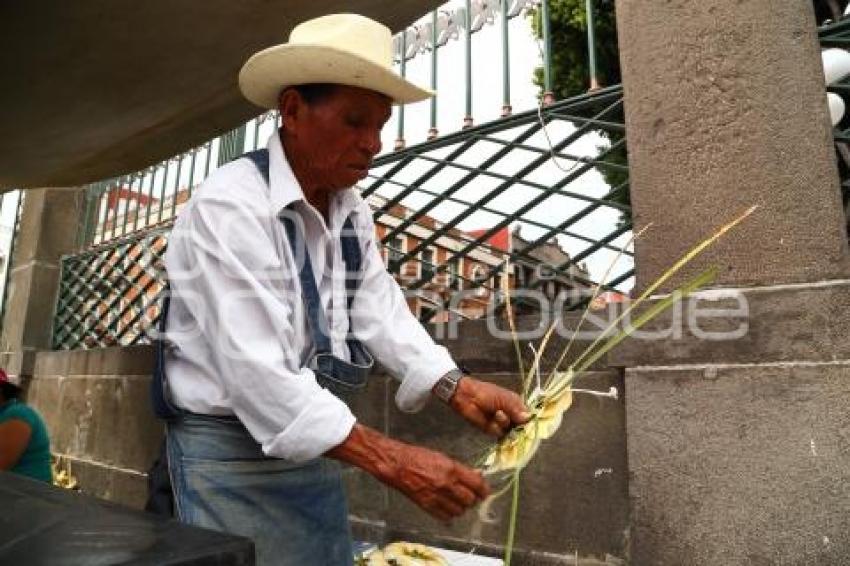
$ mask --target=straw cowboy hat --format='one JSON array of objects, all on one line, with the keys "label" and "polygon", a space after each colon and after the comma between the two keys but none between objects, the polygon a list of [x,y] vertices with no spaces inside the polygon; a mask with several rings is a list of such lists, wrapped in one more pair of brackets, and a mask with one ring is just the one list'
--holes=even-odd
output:
[{"label": "straw cowboy hat", "polygon": [[383,93],[399,104],[421,101],[433,95],[431,91],[419,87],[398,76],[393,70],[392,39],[391,30],[378,22],[357,14],[332,14],[303,22],[293,29],[287,43],[271,47],[254,54],[244,65],[239,74],[239,89],[250,102],[267,109],[277,109],[279,93],[288,86],[315,83],[333,83],[359,87]]}]

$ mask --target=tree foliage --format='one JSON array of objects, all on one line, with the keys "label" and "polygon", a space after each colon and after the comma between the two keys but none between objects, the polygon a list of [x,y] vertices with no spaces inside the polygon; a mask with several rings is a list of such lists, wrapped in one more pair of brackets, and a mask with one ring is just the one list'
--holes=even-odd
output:
[{"label": "tree foliage", "polygon": [[[586,0],[548,0],[549,8],[551,36],[552,72],[552,89],[556,99],[564,99],[586,92],[590,85],[589,59],[587,37],[587,15],[585,7]],[[596,35],[596,48],[598,75],[601,85],[611,85],[620,83],[620,70],[617,44],[614,2],[594,0],[595,10],[594,27]],[[536,36],[542,40],[542,23],[540,10],[535,10],[531,15],[531,22]],[[535,71],[535,83],[543,90],[543,69],[538,67]]]},{"label": "tree foliage", "polygon": [[[585,0],[548,0],[549,7],[551,38],[551,75],[552,91],[557,101],[587,92],[591,85],[588,45],[588,21]],[[593,0],[594,16],[595,46],[597,66],[597,79],[600,86],[616,85],[621,82],[614,2],[610,0]],[[597,169],[612,190],[627,182],[628,173],[598,165]],[[627,165],[627,150],[624,143],[604,156],[604,161],[619,165]],[[530,19],[535,35],[543,40],[542,10],[534,10]],[[545,90],[544,71],[542,67],[535,69],[534,82],[541,90],[541,97]],[[624,188],[610,200],[626,205],[630,203],[628,188]],[[623,138],[622,134],[600,131],[599,133],[608,140],[605,148]],[[623,214],[620,222],[629,222],[630,214]]]}]

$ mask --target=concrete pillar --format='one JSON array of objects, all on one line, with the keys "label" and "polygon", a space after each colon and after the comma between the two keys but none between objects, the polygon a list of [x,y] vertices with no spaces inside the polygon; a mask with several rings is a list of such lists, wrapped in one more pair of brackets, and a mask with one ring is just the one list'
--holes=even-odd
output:
[{"label": "concrete pillar", "polygon": [[704,265],[722,266],[719,284],[730,285],[809,281],[848,276],[848,252],[818,44],[811,2],[796,0],[789,2],[728,0],[661,2],[625,0],[616,4],[625,99],[632,199],[636,225],[655,224],[637,243],[637,285],[643,288],[685,251],[745,208],[757,203],[762,208],[731,237],[722,240],[693,265],[692,272]]},{"label": "concrete pillar", "polygon": [[83,205],[83,193],[81,189],[51,188],[28,190],[25,197],[9,283],[9,291],[0,349],[3,353],[3,361],[11,372],[31,375],[34,351],[51,349],[52,324],[60,276],[60,256],[74,250],[76,232]]},{"label": "concrete pillar", "polygon": [[[812,6],[810,1],[739,0],[680,1],[618,0],[617,11],[635,224],[655,224],[636,245],[637,287],[644,288],[686,250],[752,204],[760,205],[759,211],[688,268],[691,274],[711,264],[721,268],[717,286],[731,288],[685,304],[682,318],[671,315],[654,326],[672,330],[664,339],[631,340],[612,356],[614,365],[626,366],[626,407],[632,564],[843,564],[850,548],[850,419],[846,417],[850,399],[850,291],[847,245]],[[731,310],[729,315],[694,324],[693,307]]]}]

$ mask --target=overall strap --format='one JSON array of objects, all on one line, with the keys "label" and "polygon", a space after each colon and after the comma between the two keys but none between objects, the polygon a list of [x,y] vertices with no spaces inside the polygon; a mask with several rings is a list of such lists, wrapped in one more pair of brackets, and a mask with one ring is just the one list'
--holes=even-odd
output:
[{"label": "overall strap", "polygon": [[360,284],[362,275],[362,254],[357,235],[350,216],[344,222],[340,237],[342,256],[346,271],[345,283],[346,287],[346,301],[349,320],[349,332],[346,341],[353,362],[371,366],[371,356],[359,340],[355,339],[353,335],[353,322],[351,318],[354,297]]},{"label": "overall strap", "polygon": [[[328,354],[332,351],[331,341],[329,337],[327,320],[321,302],[305,240],[299,232],[293,217],[296,213],[293,208],[289,207],[293,214],[285,215],[281,218],[298,268],[304,303],[310,325],[311,333],[317,353]],[[352,221],[349,216],[344,222],[340,237],[341,250],[346,272],[346,285],[347,307],[349,319],[349,333],[352,327],[351,312],[354,296],[359,287],[362,262],[362,255],[359,241]],[[259,149],[242,155],[252,161],[269,185],[269,154],[267,149]],[[354,357],[360,357],[362,345],[350,337],[347,342]]]},{"label": "overall strap", "polygon": [[241,156],[250,160],[265,179],[266,185],[269,185],[270,178],[269,169],[269,153],[267,149],[257,149],[257,150],[246,153]]},{"label": "overall strap", "polygon": [[165,335],[170,302],[170,289],[167,281],[160,295],[160,314],[157,334],[154,339],[155,363],[150,389],[153,410],[156,416],[163,419],[171,419],[177,417],[185,412],[172,404],[169,400],[166,385],[167,381],[165,371],[165,356],[167,345]]},{"label": "overall strap", "polygon": [[320,295],[314,277],[311,260],[306,246],[306,242],[297,229],[295,220],[290,216],[285,215],[281,219],[285,227],[295,261],[298,265],[299,277],[301,285],[304,304],[310,325],[311,333],[317,353],[328,354],[332,351],[331,341],[328,334],[328,324],[321,304]]},{"label": "overall strap", "polygon": [[359,287],[362,262],[362,255],[358,239],[351,218],[347,217],[344,223],[340,236],[341,248],[343,261],[346,269],[346,276],[347,306],[350,314],[352,306],[354,295]]}]

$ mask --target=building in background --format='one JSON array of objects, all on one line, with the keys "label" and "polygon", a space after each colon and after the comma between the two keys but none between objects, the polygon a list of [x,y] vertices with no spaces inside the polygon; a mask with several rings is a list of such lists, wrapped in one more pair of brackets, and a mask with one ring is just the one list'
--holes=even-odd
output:
[{"label": "building in background", "polygon": [[[484,315],[494,292],[501,287],[501,277],[508,276],[508,285],[514,285],[511,269],[505,272],[509,251],[489,245],[475,246],[467,255],[452,259],[453,255],[475,239],[471,234],[453,228],[435,239],[433,244],[423,249],[413,258],[401,264],[397,262],[444,226],[431,216],[423,215],[401,233],[395,236],[382,247],[382,256],[388,269],[404,289],[421,280],[428,281],[414,290],[408,290],[408,303],[413,313],[422,321],[445,322],[453,315],[466,319],[479,318]],[[406,219],[410,218],[414,211],[401,205],[394,205],[376,221],[377,236],[381,241]],[[366,200],[373,209],[381,208],[387,202],[380,197],[372,195]]]},{"label": "building in background", "polygon": [[[493,248],[502,250],[506,254],[518,252],[512,263],[514,279],[512,289],[531,289],[538,290],[548,299],[553,302],[560,294],[567,294],[567,307],[575,304],[592,292],[596,284],[591,280],[586,266],[571,264],[571,256],[554,237],[548,241],[538,243],[523,237],[521,225],[516,225],[512,230],[507,226],[486,240]],[[473,237],[477,238],[484,234],[487,229],[469,231]],[[527,254],[522,252],[528,248]]]}]

